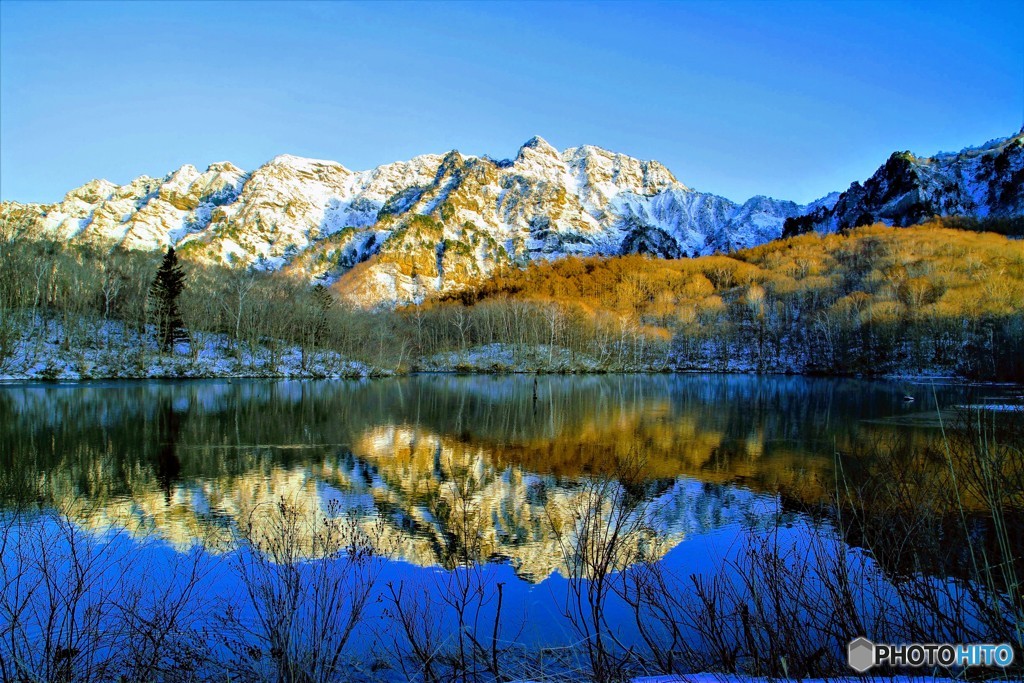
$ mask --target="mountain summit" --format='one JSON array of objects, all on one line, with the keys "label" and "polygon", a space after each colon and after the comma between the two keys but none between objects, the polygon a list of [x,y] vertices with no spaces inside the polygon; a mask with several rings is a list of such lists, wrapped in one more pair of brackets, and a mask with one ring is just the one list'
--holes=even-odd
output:
[{"label": "mountain summit", "polygon": [[788,220],[784,231],[787,236],[809,231],[829,232],[877,222],[900,226],[911,225],[935,216],[961,215],[982,218],[1012,218],[1024,215],[1024,130],[1013,136],[995,140],[976,148],[968,148],[956,153],[942,153],[929,157],[918,157],[908,151],[894,153],[865,183],[855,182],[839,196],[834,205],[820,207],[803,216]]}]

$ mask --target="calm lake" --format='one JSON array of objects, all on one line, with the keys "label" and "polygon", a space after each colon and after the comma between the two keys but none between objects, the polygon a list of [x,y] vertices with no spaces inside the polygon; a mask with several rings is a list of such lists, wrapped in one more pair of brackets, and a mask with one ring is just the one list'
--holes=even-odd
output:
[{"label": "calm lake", "polygon": [[[955,405],[1008,400],[1021,389],[922,382],[712,375],[531,377],[425,375],[366,381],[278,381],[98,382],[75,385],[18,384],[0,387],[0,493],[8,520],[17,508],[25,510],[2,552],[7,574],[35,538],[58,539],[49,510],[59,510],[92,552],[104,560],[99,580],[123,581],[134,576],[142,586],[179,581],[184,557],[202,566],[187,610],[200,628],[244,592],[236,572],[242,534],[268,534],[257,511],[273,509],[283,500],[311,520],[339,519],[381,558],[376,587],[416,585],[435,597],[452,574],[476,564],[490,585],[502,584],[503,636],[541,648],[566,647],[578,637],[563,616],[572,560],[566,552],[566,527],[595,480],[621,484],[634,517],[626,563],[659,560],[680,576],[714,571],[752,528],[782,522],[796,538],[808,518],[804,511],[824,502],[837,485],[837,465],[849,476],[870,467],[872,446],[926,444],[940,438],[940,421]],[[375,596],[351,646],[358,660],[381,659],[397,627],[386,600]],[[304,564],[314,564],[320,525],[298,525],[297,554]],[[634,637],[626,604],[612,604],[606,617],[625,642]],[[437,609],[436,625],[452,618]],[[493,615],[497,603],[491,599],[483,613]],[[614,482],[627,469],[629,482]]]}]

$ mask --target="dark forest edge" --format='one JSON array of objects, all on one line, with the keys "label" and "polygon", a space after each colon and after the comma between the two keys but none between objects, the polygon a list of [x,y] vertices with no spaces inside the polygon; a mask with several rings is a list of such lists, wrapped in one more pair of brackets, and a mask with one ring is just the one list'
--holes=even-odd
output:
[{"label": "dark forest edge", "polygon": [[15,379],[76,379],[121,377],[295,376],[314,377],[364,376],[415,371],[520,372],[691,371],[883,375],[953,375],[976,380],[1024,381],[1024,244],[953,217],[898,230],[878,224],[831,235],[807,234],[728,254],[673,261],[633,255],[610,258],[569,258],[495,273],[488,280],[438,299],[395,310],[366,311],[348,305],[328,287],[298,281],[288,275],[182,262],[183,279],[173,302],[181,327],[167,332],[168,301],[160,299],[157,274],[162,255],[25,239],[12,226],[0,225],[0,377]]}]

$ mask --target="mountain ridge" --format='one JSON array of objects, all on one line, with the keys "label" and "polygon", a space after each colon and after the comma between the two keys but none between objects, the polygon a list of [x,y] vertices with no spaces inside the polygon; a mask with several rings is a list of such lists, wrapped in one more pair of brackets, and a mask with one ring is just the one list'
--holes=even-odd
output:
[{"label": "mountain ridge", "polygon": [[642,160],[587,144],[559,151],[538,135],[528,139],[512,159],[499,160],[457,152],[421,155],[359,172],[337,162],[283,154],[248,172],[227,161],[210,164],[203,172],[188,163],[161,178],[141,176],[121,186],[96,179],[68,192],[62,201],[51,204],[3,203],[3,214],[33,235],[72,242],[90,242],[150,251],[174,246],[183,257],[203,262],[289,272],[300,277],[329,284],[353,303],[368,307],[400,305],[455,291],[499,268],[572,255],[605,256],[634,253],[670,258],[703,255],[748,247],[809,230],[834,231],[865,217],[903,225],[919,221],[930,208],[982,215],[1023,214],[1024,157],[1020,134],[961,151],[919,158],[905,152],[896,153],[868,180],[804,205],[759,195],[740,203],[689,187],[657,160]]},{"label": "mountain ridge", "polygon": [[787,219],[782,235],[790,236],[810,231],[833,232],[876,222],[903,227],[937,216],[966,216],[978,218],[1016,218],[1024,215],[1024,128],[1015,135],[991,140],[977,147],[968,147],[958,152],[941,152],[929,157],[918,157],[909,151],[895,152],[867,181],[851,183],[831,207],[820,207],[801,217]]}]

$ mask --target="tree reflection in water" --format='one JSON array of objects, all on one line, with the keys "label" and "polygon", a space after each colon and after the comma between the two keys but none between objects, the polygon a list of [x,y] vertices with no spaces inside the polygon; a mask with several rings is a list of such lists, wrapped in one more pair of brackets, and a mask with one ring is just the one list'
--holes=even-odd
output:
[{"label": "tree reflection in water", "polygon": [[[389,642],[404,666],[434,671],[439,680],[459,672],[471,677],[508,675],[508,659],[525,656],[519,642],[544,643],[573,632],[595,647],[584,657],[551,654],[566,671],[582,668],[598,677],[634,660],[627,642],[664,636],[636,630],[633,613],[673,615],[684,605],[656,605],[647,600],[657,586],[699,599],[701,609],[723,609],[742,597],[742,584],[708,583],[683,587],[670,577],[730,568],[736,578],[747,568],[797,581],[761,555],[726,563],[742,536],[757,540],[777,531],[806,548],[815,537],[832,562],[858,544],[878,548],[884,570],[898,572],[900,557],[879,544],[878,519],[848,517],[857,523],[816,536],[836,510],[836,485],[856,489],[886,471],[916,472],[901,493],[909,498],[938,490],[948,463],[915,456],[940,445],[941,435],[925,418],[971,398],[968,387],[941,387],[911,408],[902,402],[903,384],[802,377],[686,376],[483,377],[426,376],[365,382],[268,381],[99,383],[77,386],[14,385],[0,389],[0,494],[8,511],[29,504],[79,538],[119,538],[130,548],[172,547],[187,558],[199,544],[216,560],[206,580],[212,595],[248,590],[249,616],[313,586],[334,590],[340,605],[353,603],[326,574],[315,576],[314,565],[342,571],[344,556],[323,564],[327,531],[341,529],[377,563],[372,581],[384,602],[363,612],[391,625],[353,635],[362,649]],[[295,644],[308,638],[280,620],[263,626],[261,640],[234,639],[270,657],[290,652],[289,672],[305,650]],[[566,601],[553,613],[529,586],[544,581]],[[962,501],[966,516],[985,513],[985,496],[965,489]],[[285,562],[265,551],[287,526]],[[237,676],[271,670],[235,661]],[[649,660],[671,670],[681,659],[651,655]],[[813,673],[819,646],[809,647],[805,669]],[[603,583],[606,574],[629,577],[633,584]],[[624,479],[623,462],[644,464]],[[271,523],[268,509],[296,523]],[[10,542],[4,552],[5,572],[12,568]],[[964,567],[947,564],[932,567],[938,574]],[[347,635],[333,653],[356,646]],[[461,637],[437,649],[450,631]],[[708,631],[708,638],[722,640],[726,631]],[[548,614],[545,627],[527,625]],[[292,650],[274,644],[287,636]],[[419,621],[431,627],[409,633]]]}]

